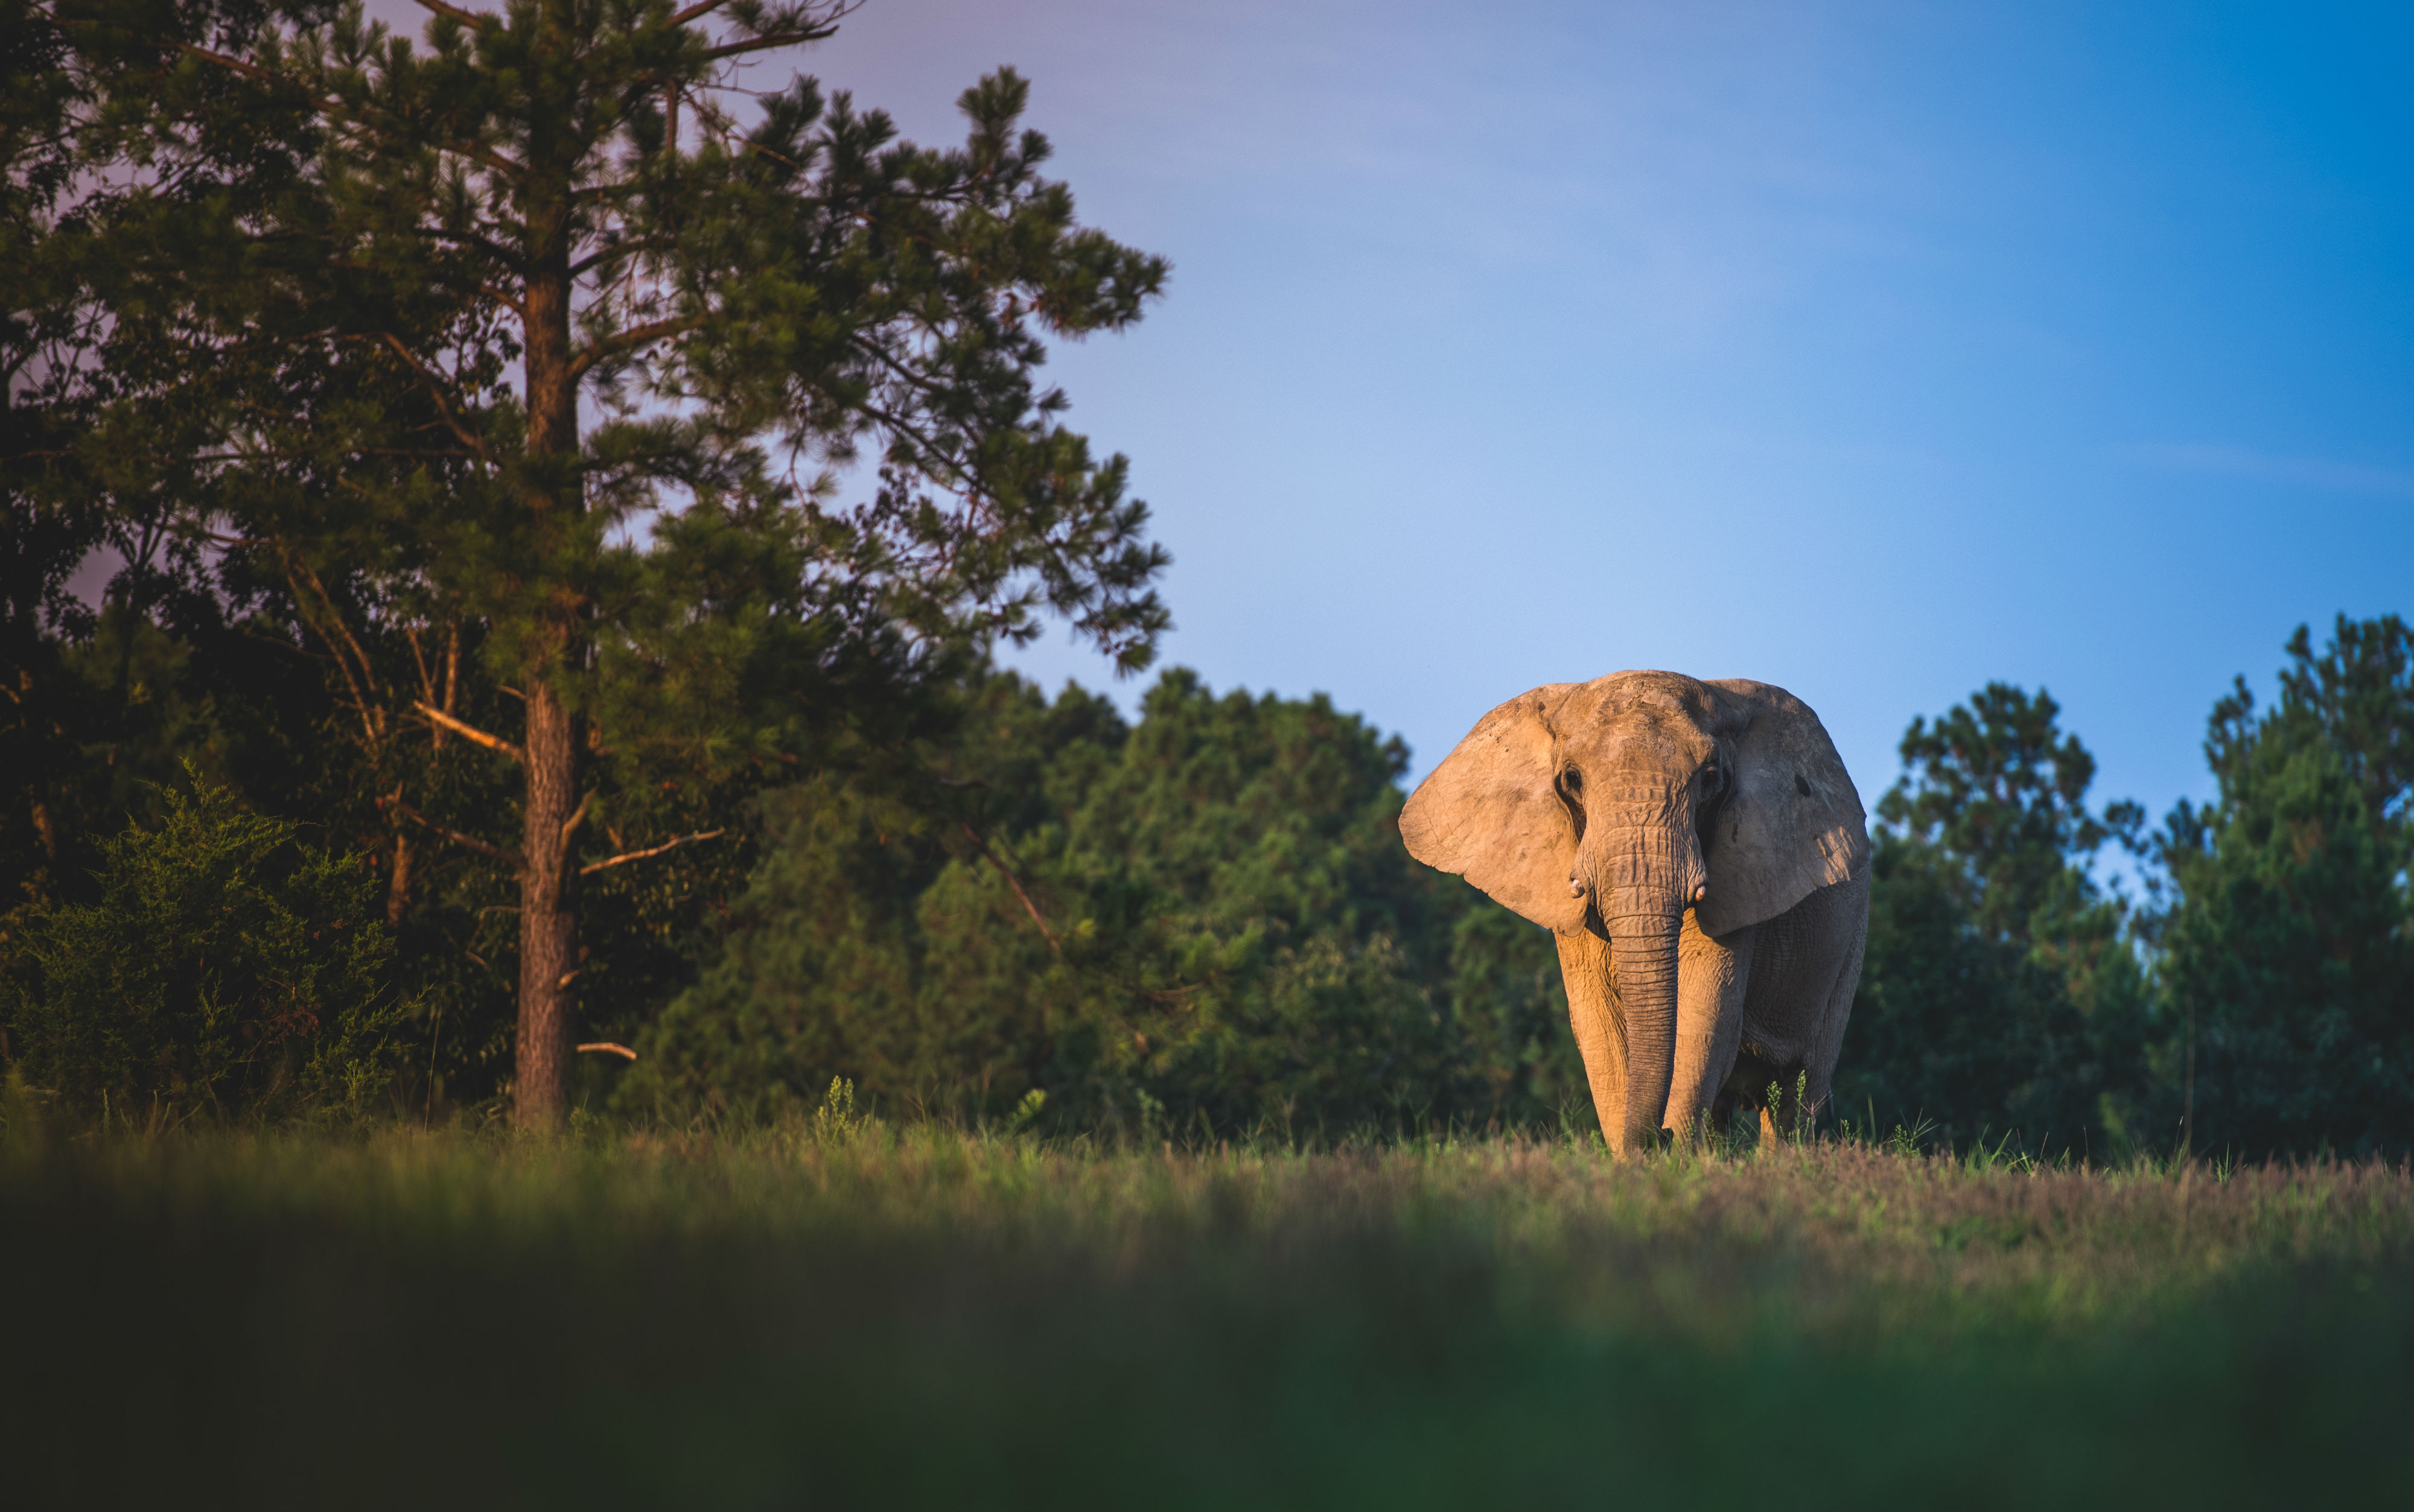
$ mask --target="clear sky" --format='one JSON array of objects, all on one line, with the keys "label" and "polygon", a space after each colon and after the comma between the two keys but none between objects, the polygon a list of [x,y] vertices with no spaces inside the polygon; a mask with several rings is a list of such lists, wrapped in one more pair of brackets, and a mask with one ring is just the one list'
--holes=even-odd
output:
[{"label": "clear sky", "polygon": [[[2102,764],[2096,798],[2204,795],[2203,718],[2236,673],[2267,689],[2291,628],[2414,607],[2414,12],[2402,6],[1987,3],[1567,3],[1281,0],[1181,6],[1103,0],[872,0],[801,65],[926,141],[960,139],[955,96],[997,65],[1020,68],[1086,220],[1174,260],[1170,295],[1135,332],[1060,352],[1075,427],[1125,453],[1176,563],[1164,586],[1178,623],[1164,654],[1222,688],[1324,692],[1410,742],[1421,777],[1485,709],[1533,685],[1643,666],[1781,683],[1820,710],[1870,804],[1896,776],[1901,729],[1995,678],[2050,689]],[[1057,633],[1020,661],[1042,679],[1112,687],[1107,667]]]},{"label": "clear sky", "polygon": [[[955,94],[997,64],[1021,68],[1086,220],[1174,259],[1170,296],[1136,331],[1058,357],[1077,428],[1126,453],[1174,560],[1167,657],[1223,687],[1330,694],[1410,743],[1422,776],[1485,709],[1534,684],[1650,666],[1781,683],[1819,708],[1870,803],[1895,776],[1901,728],[1995,678],[2050,689],[2102,763],[2096,797],[2137,796],[2153,812],[2209,788],[2198,748],[2209,705],[2239,672],[2266,689],[2293,626],[2414,607],[2414,13],[2403,7],[2168,4],[1492,4],[872,0],[805,65],[925,140],[956,135]],[[1059,634],[1023,663],[1049,680],[1110,678]]]}]

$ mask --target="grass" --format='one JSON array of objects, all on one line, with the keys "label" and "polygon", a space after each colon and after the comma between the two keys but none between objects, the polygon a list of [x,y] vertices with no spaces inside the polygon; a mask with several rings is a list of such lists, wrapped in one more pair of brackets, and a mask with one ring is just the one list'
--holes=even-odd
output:
[{"label": "grass", "polygon": [[1789,1506],[2404,1505],[2414,1493],[2414,1179],[2383,1166],[2089,1171],[1829,1143],[1715,1157],[1671,1153],[1620,1167],[1577,1143],[1435,1140],[1307,1153],[1278,1149],[1141,1150],[836,1121],[722,1138],[587,1137],[523,1144],[467,1134],[45,1138],[20,1116],[0,1146],[0,1280],[11,1310],[0,1428],[15,1505],[186,1506],[1656,1506],[1734,1499]]}]

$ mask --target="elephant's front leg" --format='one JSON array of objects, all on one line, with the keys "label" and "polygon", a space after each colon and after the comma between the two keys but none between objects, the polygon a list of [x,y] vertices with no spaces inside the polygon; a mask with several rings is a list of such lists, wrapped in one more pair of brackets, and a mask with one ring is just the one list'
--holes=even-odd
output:
[{"label": "elephant's front leg", "polygon": [[1586,1070],[1602,1131],[1613,1152],[1622,1160],[1637,1141],[1625,1126],[1626,1050],[1623,1022],[1618,1009],[1609,941],[1587,930],[1556,934],[1573,1032]]},{"label": "elephant's front leg", "polygon": [[1674,1072],[1664,1124],[1684,1140],[1703,1137],[1716,1098],[1736,1061],[1740,1044],[1745,994],[1759,926],[1746,926],[1715,939],[1701,932],[1692,911],[1687,911],[1678,945],[1678,995]]}]

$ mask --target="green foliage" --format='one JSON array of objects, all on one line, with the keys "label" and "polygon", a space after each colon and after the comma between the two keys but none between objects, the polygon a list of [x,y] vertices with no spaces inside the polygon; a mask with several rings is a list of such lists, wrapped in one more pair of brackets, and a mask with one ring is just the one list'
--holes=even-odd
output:
[{"label": "green foliage", "polygon": [[2214,708],[2206,749],[2221,792],[2211,808],[2179,807],[2160,838],[2177,899],[2164,932],[2164,978],[2177,1025],[2160,1058],[2196,1148],[2253,1157],[2275,1150],[2405,1151],[2414,1136],[2414,906],[2410,908],[2406,867],[2414,849],[2407,802],[2414,793],[2414,634],[2394,615],[2360,623],[2340,617],[2332,645],[2317,655],[2303,627],[2290,639],[2278,704],[2260,716],[2243,682]]},{"label": "green foliage", "polygon": [[[108,519],[132,571],[124,606],[141,621],[171,591],[316,673],[320,708],[273,711],[286,743],[307,749],[313,815],[379,854],[427,990],[429,1060],[479,1098],[505,1084],[497,1046],[553,1045],[581,1009],[591,1030],[654,1005],[689,964],[673,942],[728,891],[711,862],[682,854],[661,885],[583,869],[727,831],[771,770],[852,762],[915,734],[942,685],[991,648],[1062,618],[1127,670],[1147,665],[1168,616],[1152,586],[1166,563],[1118,456],[1095,456],[1037,373],[1051,341],[1128,328],[1165,284],[1167,264],[1080,224],[1010,69],[963,92],[963,145],[928,149],[801,75],[766,93],[733,88],[736,64],[827,38],[850,6],[528,5],[471,15],[441,7],[414,39],[350,6],[81,0],[60,34],[0,10],[0,62],[23,33],[60,86],[48,115],[75,171],[51,184],[73,213],[8,267],[49,324],[78,334],[38,414],[74,429],[72,497]],[[559,1113],[553,1055],[537,1053],[514,1088],[531,1122]],[[842,503],[839,478],[858,462],[869,497]]]},{"label": "green foliage", "polygon": [[2135,832],[2137,806],[2117,803],[2096,817],[2084,806],[2094,763],[2076,735],[2063,734],[2051,697],[1993,683],[1933,723],[1915,719],[1900,747],[1907,773],[1881,800],[1872,867],[1871,917],[1863,974],[1836,1082],[1837,1105],[1874,1116],[1879,1125],[1928,1126],[1938,1141],[1968,1143],[1987,1130],[2034,1148],[2072,1149],[2111,1158],[2126,1151],[2146,1090],[2152,989],[2129,930],[2127,904],[2101,893],[2085,861],[2109,836]]},{"label": "green foliage", "polygon": [[812,1140],[821,1144],[848,1144],[877,1130],[878,1120],[868,1109],[858,1110],[853,1083],[835,1076],[808,1126]]},{"label": "green foliage", "polygon": [[911,795],[824,778],[766,800],[772,835],[714,961],[646,1034],[623,1103],[671,1118],[713,1109],[760,1116],[842,1074],[894,1105],[1075,1128],[1158,1122],[1168,1129],[1327,1131],[1453,1119],[1545,1119],[1573,1086],[1549,937],[1407,859],[1395,838],[1402,749],[1325,701],[1214,695],[1180,669],[1153,689],[1131,729],[1102,701],[1070,687],[1052,704],[1010,675],[989,682]]},{"label": "green foliage", "polygon": [[17,1068],[68,1107],[88,1115],[108,1106],[120,1116],[352,1114],[363,1111],[389,1078],[387,1033],[404,1013],[385,981],[393,944],[377,914],[374,882],[356,858],[296,844],[292,823],[244,812],[227,792],[201,784],[192,793],[162,793],[163,822],[103,842],[98,900],[39,911],[28,921],[7,1024]]},{"label": "green foliage", "polygon": [[1463,888],[1453,898],[1457,917],[1450,924],[1448,994],[1459,1031],[1468,1039],[1467,1068],[1477,1080],[1474,1105],[1490,1108],[1503,1123],[1596,1128],[1589,1084],[1573,1039],[1558,957],[1551,935],[1478,893]]},{"label": "green foliage", "polygon": [[1878,816],[1893,833],[1917,839],[1967,873],[1964,891],[1976,926],[1999,940],[2026,936],[2038,909],[2053,907],[2069,882],[2071,857],[2090,855],[2113,835],[2133,835],[2143,817],[2135,803],[2115,803],[2100,817],[2088,813],[2083,799],[2094,775],[2094,760],[2077,737],[2058,730],[2059,704],[2048,694],[1992,682],[1931,724],[1915,718],[1898,748],[1907,771],[1878,803]]},{"label": "green foliage", "polygon": [[2118,804],[2093,817],[2082,803],[2094,764],[2076,738],[2058,733],[2050,700],[1994,685],[1932,726],[1916,720],[1903,743],[1908,776],[1881,802],[1869,956],[1837,1085],[1840,1104],[1907,1121],[1931,1119],[1937,1138],[1966,1140],[1983,1130],[2110,1156],[2139,1146],[2254,1158],[2275,1154],[2404,1152],[2414,1140],[2414,903],[2406,873],[2414,847],[2414,634],[2395,616],[2337,623],[2332,643],[2317,653],[2304,626],[2288,640],[2277,703],[2261,711],[2242,679],[2213,708],[2205,750],[2220,793],[2210,807],[2181,802],[2151,844],[2163,874],[2147,879],[2162,908],[2140,912],[2097,890],[2083,862],[2108,836],[2135,845],[2136,809]]}]

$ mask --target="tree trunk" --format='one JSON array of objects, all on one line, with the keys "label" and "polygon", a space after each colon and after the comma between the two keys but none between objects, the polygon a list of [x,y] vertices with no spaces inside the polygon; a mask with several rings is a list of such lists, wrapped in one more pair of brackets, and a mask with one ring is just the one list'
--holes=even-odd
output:
[{"label": "tree trunk", "polygon": [[[570,1040],[570,984],[577,970],[576,881],[569,827],[577,810],[584,729],[562,694],[561,680],[576,673],[584,660],[582,585],[557,581],[535,608],[539,626],[524,682],[526,792],[520,918],[521,965],[514,1104],[515,1127],[550,1132],[563,1119]],[[575,378],[572,366],[571,283],[565,215],[531,215],[532,249],[524,306],[525,368],[529,414],[529,534],[541,560],[558,561],[583,511]]]},{"label": "tree trunk", "polygon": [[576,970],[576,875],[564,830],[575,809],[578,773],[575,722],[552,685],[531,677],[527,695],[527,787],[521,897],[521,965],[514,1107],[515,1127],[541,1132],[557,1128],[563,1116],[570,1039],[569,986]]}]

